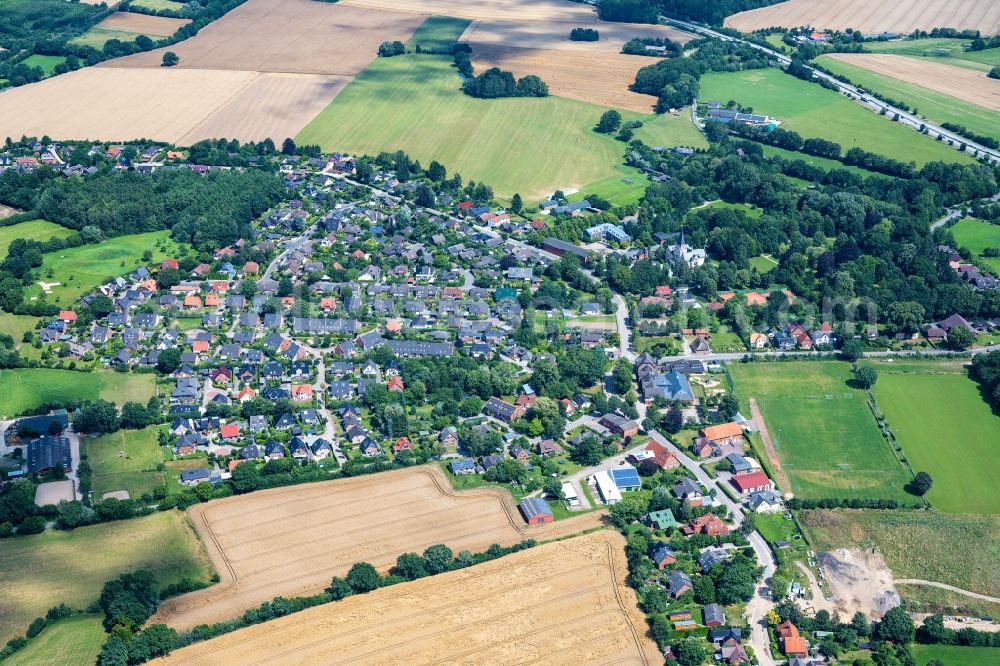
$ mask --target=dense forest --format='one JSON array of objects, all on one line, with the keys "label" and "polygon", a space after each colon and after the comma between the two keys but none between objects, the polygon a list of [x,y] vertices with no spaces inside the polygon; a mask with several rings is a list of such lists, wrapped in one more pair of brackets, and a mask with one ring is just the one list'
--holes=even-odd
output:
[{"label": "dense forest", "polygon": [[722,25],[724,18],[735,13],[775,4],[782,0],[714,0],[710,2],[703,0],[598,0],[597,4],[599,15],[603,20],[642,23],[655,23],[658,16],[662,14],[667,16],[715,25]]},{"label": "dense forest", "polygon": [[[678,277],[711,299],[721,290],[763,288],[773,283],[784,284],[798,296],[818,305],[826,299],[841,304],[835,314],[843,318],[846,308],[855,307],[864,298],[903,330],[923,321],[939,319],[956,312],[971,318],[1000,316],[1000,291],[974,292],[947,265],[947,256],[937,250],[937,244],[953,242],[949,230],[930,231],[930,223],[943,214],[945,206],[996,193],[998,177],[996,168],[980,164],[928,163],[907,179],[874,175],[866,177],[840,169],[828,171],[807,165],[804,161],[765,156],[760,145],[713,131],[710,150],[687,157],[654,152],[634,141],[626,157],[630,165],[673,175],[668,181],[650,185],[639,208],[638,219],[627,228],[640,245],[652,245],[654,232],[678,232],[683,221],[687,241],[696,247],[705,247],[717,263],[690,270],[680,266]],[[648,293],[662,267],[656,260],[641,261],[632,266],[610,259],[600,269],[612,287],[637,294]],[[741,210],[711,208],[692,211],[699,203],[715,200],[755,205],[764,211],[756,220]],[[780,265],[763,277],[750,265],[750,258],[767,252],[780,259]],[[750,309],[750,316],[763,316],[763,311]]]}]

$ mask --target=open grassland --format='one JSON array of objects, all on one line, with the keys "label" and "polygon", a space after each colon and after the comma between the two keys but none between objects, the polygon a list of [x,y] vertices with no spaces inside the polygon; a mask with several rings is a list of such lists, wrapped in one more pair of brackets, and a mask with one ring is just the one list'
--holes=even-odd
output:
[{"label": "open grassland", "polygon": [[971,162],[972,157],[902,126],[863,108],[835,92],[814,84],[808,83],[775,69],[724,73],[708,73],[701,77],[700,100],[734,100],[743,105],[752,107],[756,113],[772,115],[782,122],[782,128],[796,131],[805,138],[823,138],[840,144],[843,152],[855,146],[905,162],[913,161],[920,165],[930,161]]},{"label": "open grassland", "polygon": [[815,156],[796,151],[792,151],[768,145],[762,145],[763,152],[767,156],[777,156],[787,160],[804,160],[807,164],[827,170],[832,170],[837,169],[849,171],[865,177],[875,175],[875,173],[859,167],[850,165],[846,165],[839,161]]},{"label": "open grassland", "polygon": [[106,30],[143,34],[153,37],[166,37],[172,35],[181,27],[191,22],[190,19],[182,19],[148,15],[129,12],[114,12],[94,27]]},{"label": "open grassland", "polygon": [[55,237],[65,238],[76,232],[45,220],[32,220],[0,228],[0,259],[6,257],[11,242],[16,239],[27,239],[42,242]]},{"label": "open grassland", "polygon": [[447,49],[459,39],[471,23],[469,19],[444,16],[430,16],[420,25],[407,42],[407,48],[413,50],[419,46],[423,49]]},{"label": "open grassland", "polygon": [[487,664],[526,662],[553,664],[610,663],[657,664],[663,661],[648,633],[634,593],[625,583],[627,573],[623,538],[617,533],[604,531],[538,547],[480,565],[387,588],[318,607],[182,649],[155,664],[199,664],[244,663],[260,659],[275,664],[319,663],[336,654],[337,660],[357,664],[427,664],[450,663]]},{"label": "open grassland", "polygon": [[[619,54],[624,43],[636,37],[649,38],[666,38],[679,43],[685,43],[694,39],[695,35],[667,26],[602,22],[593,27],[599,31],[599,40],[594,42],[572,41],[569,37],[571,30],[582,25],[572,21],[556,21],[528,22],[521,20],[478,20],[473,22],[465,32],[461,41],[471,44],[474,55],[480,47],[491,46],[546,50],[566,50],[576,52]],[[646,65],[656,61],[647,56],[633,56]]]},{"label": "open grassland", "polygon": [[138,37],[140,33],[128,32],[117,30],[108,30],[94,27],[81,35],[69,41],[73,44],[81,46],[89,46],[96,49],[101,50],[108,41],[115,39],[124,42],[132,42]]},{"label": "open grassland", "polygon": [[39,318],[25,315],[17,315],[5,312],[0,312],[0,332],[10,335],[14,340],[15,346],[21,346],[24,332],[35,329],[35,325]]},{"label": "open grassland", "polygon": [[158,487],[165,485],[164,473],[155,469],[163,460],[158,441],[158,428],[151,427],[141,430],[125,430],[95,438],[84,439],[86,455],[93,472],[93,490],[95,498],[99,499],[107,492],[127,490],[132,498],[139,498],[145,493],[150,493]]},{"label": "open grassland", "polygon": [[966,39],[940,38],[928,38],[911,40],[898,40],[882,42],[870,42],[865,44],[866,50],[875,53],[886,53],[939,62],[981,71],[988,71],[992,66],[1000,64],[1000,48],[986,49],[979,51],[970,51],[963,48],[971,42]]},{"label": "open grassland", "polygon": [[801,511],[799,518],[810,544],[817,550],[824,551],[840,548],[878,549],[896,579],[918,579],[949,584],[961,589],[992,596],[1000,596],[1000,517],[947,514],[923,511],[840,510]]},{"label": "open grassland", "polygon": [[993,0],[873,0],[789,0],[778,4],[734,14],[725,19],[725,26],[746,32],[777,26],[787,27],[810,26],[819,29],[845,30],[851,28],[866,33],[893,32],[907,35],[917,29],[928,30],[939,27],[980,30],[984,35],[1000,34],[1000,5]]},{"label": "open grassland", "polygon": [[385,572],[403,552],[421,552],[432,544],[445,543],[456,553],[464,549],[478,553],[494,543],[508,546],[525,538],[548,539],[569,535],[599,525],[601,515],[594,513],[538,528],[526,527],[508,491],[483,488],[455,493],[440,468],[429,466],[396,472],[264,491],[196,506],[188,511],[222,577],[221,584],[163,602],[155,619],[180,629],[230,618],[278,595],[314,594],[326,587],[333,575],[344,575],[353,563],[365,560]]},{"label": "open grassland", "polygon": [[159,584],[164,587],[185,578],[207,580],[212,574],[210,564],[199,541],[182,513],[174,510],[141,518],[78,528],[70,532],[59,531],[0,541],[0,583],[4,592],[0,605],[0,641],[5,641],[23,632],[34,618],[44,614],[47,609],[62,602],[72,607],[83,608],[97,599],[104,583],[127,571],[146,569],[154,573]]},{"label": "open grassland", "polygon": [[911,503],[915,500],[903,490],[910,476],[898,461],[879,431],[867,404],[865,393],[846,384],[852,375],[848,363],[829,362],[754,363],[729,365],[736,392],[743,402],[752,397],[757,400],[782,467],[790,478],[795,495],[802,498],[886,498]]},{"label": "open grassland", "polygon": [[174,0],[131,0],[130,5],[159,11],[159,10],[182,11],[185,7],[185,3],[177,2]]},{"label": "open grassland", "polygon": [[914,470],[928,472],[935,482],[926,497],[936,509],[954,513],[1000,513],[1000,489],[995,481],[1000,477],[1000,464],[997,457],[1000,440],[1000,420],[982,398],[977,385],[963,370],[928,362],[922,368],[904,372],[895,372],[885,364],[879,366],[879,381],[872,390],[879,406]]},{"label": "open grassland", "polygon": [[616,168],[617,173],[590,183],[586,185],[577,192],[567,197],[568,201],[580,201],[590,195],[600,196],[617,205],[626,205],[638,202],[644,195],[646,189],[651,182],[638,168],[622,165]]},{"label": "open grassland", "polygon": [[581,26],[599,22],[595,10],[590,6],[565,0],[493,0],[488,3],[471,3],[466,0],[340,0],[342,5],[370,8],[392,11],[419,13],[475,19],[509,20],[530,22],[537,21],[569,21]]},{"label": "open grassland", "polygon": [[21,63],[30,68],[41,68],[45,76],[52,76],[55,67],[65,61],[65,56],[56,56],[33,54],[23,60]]},{"label": "open grassland", "polygon": [[[153,255],[148,263],[157,263],[166,258],[176,258],[181,248],[170,239],[168,230],[115,237],[95,244],[89,244],[44,254],[42,266],[34,271],[33,277],[36,282],[26,292],[27,297],[32,299],[44,296],[46,301],[68,307],[79,297],[93,290],[110,278],[124,275],[143,265],[142,256],[148,250]],[[47,290],[37,283],[42,282],[49,286]]]},{"label": "open grassland", "polygon": [[201,30],[195,37],[168,47],[108,61],[101,67],[146,69],[160,66],[164,51],[171,50],[179,56],[180,62],[175,69],[203,69],[354,76],[376,57],[378,45],[385,40],[407,41],[425,17],[417,14],[378,11],[308,0],[249,0]]},{"label": "open grassland", "polygon": [[948,590],[935,587],[922,585],[896,584],[896,588],[908,610],[921,613],[939,613],[953,615],[964,615],[977,617],[990,616],[995,618],[1000,616],[1000,604],[993,603]]},{"label": "open grassland", "polygon": [[1000,648],[913,644],[912,649],[913,656],[918,666],[927,666],[928,662],[935,660],[948,666],[988,666],[1000,663]]},{"label": "open grassland", "polygon": [[950,228],[959,247],[967,248],[975,256],[976,260],[989,266],[995,273],[1000,274],[1000,257],[983,257],[982,253],[987,248],[1000,248],[1000,225],[995,225],[985,221],[971,218],[966,218],[959,221]]},{"label": "open grassland", "polygon": [[1000,81],[988,78],[984,73],[950,65],[885,54],[832,54],[819,58],[818,62],[834,72],[845,76],[855,83],[865,88],[905,102],[932,121],[959,123],[981,134],[1000,137],[1000,85]]},{"label": "open grassland", "polygon": [[[591,131],[604,109],[594,105],[558,97],[481,100],[463,94],[450,58],[424,55],[409,55],[377,60],[341,92],[332,103],[295,137],[297,142],[353,152],[375,154],[382,151],[401,149],[425,163],[437,159],[452,172],[460,172],[466,180],[486,181],[502,196],[520,192],[527,200],[540,199],[556,189],[578,189],[594,181],[611,176],[621,162],[625,146],[614,138]],[[625,120],[640,116],[625,112]]]},{"label": "open grassland", "polygon": [[24,648],[4,661],[4,666],[37,666],[43,664],[66,666],[91,666],[95,664],[106,636],[102,626],[102,616],[98,614],[86,614],[74,616],[50,625]]},{"label": "open grassland", "polygon": [[106,370],[87,372],[41,368],[0,369],[0,414],[10,416],[31,411],[46,403],[61,402],[73,399],[95,399],[100,398],[121,403],[123,397],[144,403],[153,395],[154,389],[153,375],[122,373]]},{"label": "open grassland", "polygon": [[680,146],[696,148],[708,148],[708,143],[701,131],[692,122],[689,114],[682,111],[679,115],[667,114],[659,114],[642,118],[643,126],[633,131],[634,138],[642,141],[647,145],[653,147],[671,147]]}]

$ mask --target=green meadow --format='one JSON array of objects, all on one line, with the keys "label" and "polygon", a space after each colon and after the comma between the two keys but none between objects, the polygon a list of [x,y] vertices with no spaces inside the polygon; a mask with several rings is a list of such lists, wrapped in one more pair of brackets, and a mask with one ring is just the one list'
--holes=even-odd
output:
[{"label": "green meadow", "polygon": [[848,385],[851,374],[849,364],[837,361],[802,362],[736,363],[728,365],[736,393],[744,406],[750,397],[756,398],[783,469],[789,477],[795,495],[802,498],[886,498],[913,504],[914,498],[903,490],[911,477],[896,458],[887,441],[883,438],[867,405],[865,393]]},{"label": "green meadow", "polygon": [[943,143],[928,138],[863,108],[859,104],[816,84],[805,82],[776,69],[764,69],[735,72],[710,72],[701,77],[700,100],[734,100],[744,106],[752,107],[755,113],[767,114],[778,119],[784,129],[796,131],[804,138],[822,138],[841,144],[842,153],[855,146],[905,162],[913,161],[920,165],[937,160],[968,163],[972,158]]},{"label": "green meadow", "polygon": [[73,616],[48,626],[26,646],[4,661],[4,666],[36,666],[40,664],[49,664],[63,666],[93,666],[96,662],[102,646],[107,636],[103,630],[101,614],[83,614]]},{"label": "green meadow", "polygon": [[948,666],[989,666],[1000,663],[1000,648],[941,645],[933,645],[913,644],[912,653],[918,666],[926,666],[931,660],[936,660]]},{"label": "green meadow", "polygon": [[65,238],[76,232],[45,220],[32,220],[0,228],[0,259],[6,257],[10,244],[13,240],[21,238],[39,241],[45,241],[54,237]]},{"label": "green meadow", "polygon": [[54,73],[54,68],[65,61],[65,56],[54,56],[33,54],[23,60],[21,63],[31,68],[41,68],[46,76],[50,76]]},{"label": "green meadow", "polygon": [[421,25],[406,44],[407,49],[414,50],[418,47],[427,50],[447,49],[458,40],[469,25],[471,20],[460,18],[441,16],[430,16]]},{"label": "green meadow", "polygon": [[154,374],[120,373],[108,370],[98,370],[90,372],[43,368],[19,368],[15,369],[0,370],[0,413],[7,417],[33,411],[45,403],[63,402],[73,399],[94,399],[101,398],[118,403],[122,403],[124,395],[130,400],[144,403],[154,394]]},{"label": "green meadow", "polygon": [[[93,27],[84,33],[70,40],[70,43],[80,46],[89,46],[98,50],[103,49],[105,43],[113,39],[123,42],[133,42],[141,33],[132,32]],[[155,40],[157,37],[151,37]]]},{"label": "green meadow", "polygon": [[968,51],[962,47],[971,43],[967,39],[946,38],[929,38],[925,39],[865,43],[866,50],[875,53],[886,53],[919,58],[985,72],[993,66],[1000,64],[1000,48],[996,48],[979,51]]},{"label": "green meadow", "polygon": [[158,428],[151,427],[141,430],[124,430],[85,441],[85,448],[88,461],[93,471],[93,490],[95,498],[101,498],[106,492],[127,490],[132,498],[138,498],[147,493],[151,493],[157,488],[165,485],[164,472],[155,469],[163,460],[158,440]]},{"label": "green meadow", "polygon": [[977,134],[1000,138],[1000,114],[985,108],[933,90],[827,57],[822,55],[816,62],[835,73],[846,77],[854,83],[892,99],[898,100],[918,109],[920,115],[936,123],[948,122],[963,125]]},{"label": "green meadow", "polygon": [[983,257],[982,253],[987,248],[1000,248],[1000,225],[995,225],[985,221],[971,218],[963,218],[950,228],[959,247],[967,248],[976,257],[978,261],[987,265],[996,273],[1000,273],[1000,257]]}]

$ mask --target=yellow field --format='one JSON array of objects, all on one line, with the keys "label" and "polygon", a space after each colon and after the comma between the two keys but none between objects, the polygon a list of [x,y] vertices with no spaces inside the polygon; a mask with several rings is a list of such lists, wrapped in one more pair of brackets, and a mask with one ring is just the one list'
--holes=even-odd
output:
[{"label": "yellow field", "polygon": [[141,34],[152,36],[166,37],[172,35],[181,27],[191,22],[190,19],[182,19],[156,16],[127,12],[115,12],[97,24],[96,28],[107,30]]}]

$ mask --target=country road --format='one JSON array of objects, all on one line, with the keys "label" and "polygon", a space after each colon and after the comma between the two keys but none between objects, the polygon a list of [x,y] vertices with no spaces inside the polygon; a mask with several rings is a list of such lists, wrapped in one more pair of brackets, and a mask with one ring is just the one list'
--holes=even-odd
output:
[{"label": "country road", "polygon": [[893,584],[905,584],[934,587],[988,602],[1000,604],[1000,598],[973,592],[950,585],[938,582],[918,579],[894,579]]}]

